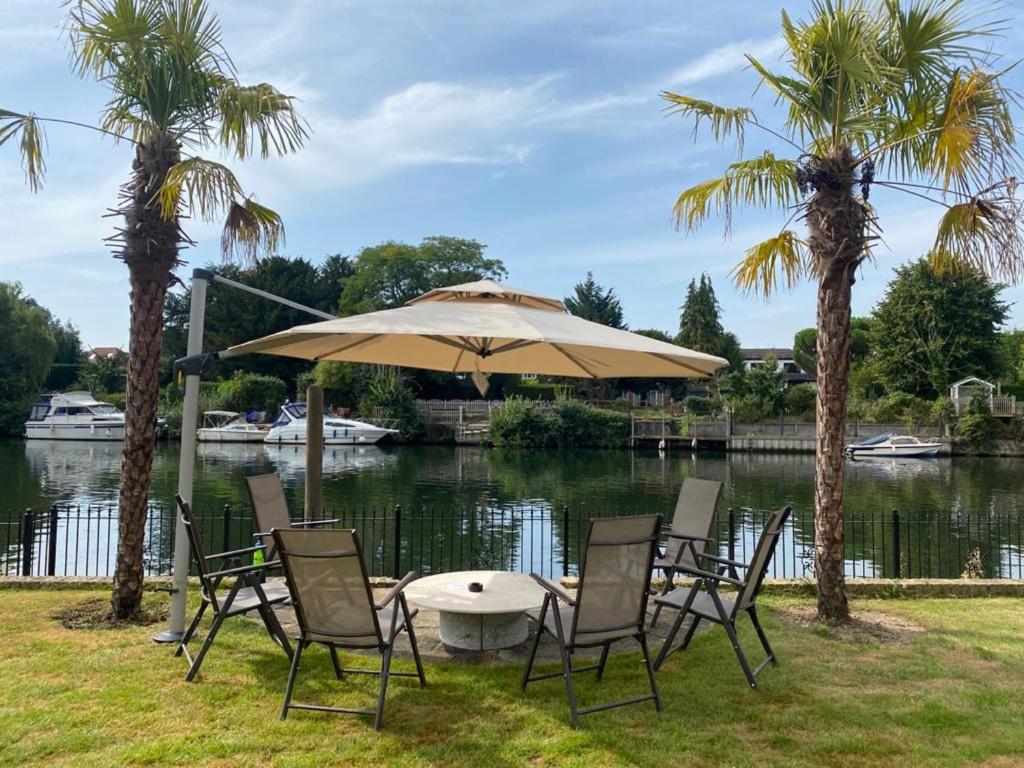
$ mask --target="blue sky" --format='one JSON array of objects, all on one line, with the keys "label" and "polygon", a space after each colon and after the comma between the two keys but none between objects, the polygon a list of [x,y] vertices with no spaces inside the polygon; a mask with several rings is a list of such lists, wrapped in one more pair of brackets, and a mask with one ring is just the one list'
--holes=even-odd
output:
[{"label": "blue sky", "polygon": [[[404,0],[309,2],[211,1],[221,20],[226,45],[245,81],[267,81],[298,97],[315,135],[297,157],[234,165],[246,189],[284,215],[288,239],[284,254],[319,261],[328,253],[355,254],[361,247],[390,239],[413,242],[438,233],[478,239],[507,264],[510,283],[560,297],[589,271],[620,295],[630,327],[675,330],[684,285],[704,270],[712,276],[727,324],[746,346],[790,345],[794,331],[814,323],[814,289],[807,284],[768,303],[738,294],[727,275],[746,247],[778,232],[780,213],[742,212],[727,239],[717,220],[694,235],[676,232],[668,214],[680,189],[718,174],[737,152],[691,136],[689,124],[662,115],[658,89],[667,88],[729,105],[753,104],[768,123],[779,116],[767,94],[754,92],[755,78],[743,67],[745,51],[774,64],[779,53],[778,4],[767,2],[602,2],[598,0]],[[13,146],[0,151],[0,279],[20,281],[31,296],[80,327],[86,345],[126,344],[128,320],[126,269],[102,246],[115,221],[102,217],[128,172],[131,152],[87,131],[53,125],[48,128],[47,185],[37,196],[27,191]],[[0,0],[0,107],[92,122],[104,101],[104,89],[71,74],[59,29],[61,6],[40,0]],[[881,295],[894,266],[928,250],[939,209],[911,196],[875,194],[886,241],[855,285],[854,312],[867,313]],[[217,226],[196,222],[187,229],[200,245],[184,253],[191,266],[219,260]],[[1011,36],[995,44],[1012,58],[1021,56],[1023,10],[1010,4]],[[747,154],[766,148],[785,153],[772,138],[748,134]],[[1021,288],[1008,289],[1013,324],[1024,324]],[[806,3],[784,3],[798,17]]]}]

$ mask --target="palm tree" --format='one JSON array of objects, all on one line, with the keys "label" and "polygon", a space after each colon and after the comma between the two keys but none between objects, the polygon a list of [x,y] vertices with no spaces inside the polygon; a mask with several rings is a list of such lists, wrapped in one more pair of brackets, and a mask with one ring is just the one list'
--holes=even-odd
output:
[{"label": "palm tree", "polygon": [[[959,0],[813,0],[807,21],[796,21],[781,13],[786,73],[778,74],[748,55],[749,64],[787,113],[778,131],[763,124],[751,107],[727,107],[665,91],[668,112],[693,120],[695,132],[706,125],[717,141],[735,140],[742,156],[746,130],[760,129],[787,146],[793,155],[784,159],[768,151],[734,162],[723,175],[682,191],[673,208],[677,226],[693,230],[715,212],[727,218],[740,206],[774,207],[791,213],[777,236],[750,247],[732,272],[740,288],[768,296],[805,278],[817,281],[817,367],[818,389],[815,496],[815,565],[820,619],[829,622],[845,621],[849,615],[843,571],[843,457],[850,346],[851,291],[856,273],[882,232],[868,197],[872,186],[899,189],[944,207],[929,258],[937,270],[971,265],[1013,280],[1022,266],[1021,206],[1015,195],[1019,160],[1011,110],[1018,95],[1005,87],[988,45],[1000,26]],[[805,237],[792,227],[800,219],[806,224]]]},{"label": "palm tree", "polygon": [[130,278],[131,322],[126,394],[126,425],[120,486],[118,543],[112,602],[114,615],[120,619],[137,612],[142,598],[143,542],[157,415],[159,361],[165,296],[182,248],[193,244],[181,227],[181,216],[191,213],[208,221],[226,214],[221,244],[224,255],[250,259],[275,250],[285,235],[280,217],[245,194],[230,168],[197,153],[212,148],[244,160],[256,151],[263,157],[297,151],[307,136],[306,124],[295,113],[292,99],[267,84],[243,85],[237,81],[234,66],[222,45],[219,25],[202,0],[71,0],[67,19],[72,61],[79,76],[95,78],[111,92],[97,126],[0,109],[0,144],[17,138],[29,188],[39,190],[44,174],[45,123],[71,123],[134,145],[131,177],[122,188],[117,212],[125,221],[111,239],[117,257],[127,264]]}]

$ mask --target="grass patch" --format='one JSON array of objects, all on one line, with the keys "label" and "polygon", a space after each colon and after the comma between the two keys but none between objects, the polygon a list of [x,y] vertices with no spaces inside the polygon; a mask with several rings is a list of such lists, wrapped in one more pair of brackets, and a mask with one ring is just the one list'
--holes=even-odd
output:
[{"label": "grass patch", "polygon": [[[374,734],[369,719],[297,712],[281,723],[278,714],[288,662],[256,623],[229,619],[194,684],[184,683],[185,662],[150,641],[154,627],[67,630],[52,616],[82,603],[83,592],[8,591],[0,597],[0,765],[95,766],[150,765],[415,766],[615,766],[660,764],[670,755],[674,764],[754,766],[1007,765],[1024,763],[1024,699],[1018,693],[1024,674],[1024,617],[1019,599],[856,601],[853,608],[881,621],[921,628],[893,642],[846,642],[790,618],[807,612],[805,599],[774,597],[764,602],[763,618],[782,665],[764,670],[761,692],[749,691],[720,627],[696,638],[690,649],[669,659],[658,676],[666,708],[659,716],[651,706],[635,706],[584,717],[581,732],[569,729],[563,688],[556,678],[518,691],[520,668],[427,664],[428,688],[398,677],[392,681],[382,734]],[[376,690],[373,678],[334,682],[327,653],[314,649],[305,658],[296,698],[344,706],[372,706]],[[642,692],[644,683],[637,653],[612,657],[603,684],[581,674],[577,691],[582,706]],[[757,661],[754,631],[744,621],[740,640]],[[165,595],[146,595],[150,612],[166,609]],[[364,666],[369,660],[349,655],[345,663]]]}]

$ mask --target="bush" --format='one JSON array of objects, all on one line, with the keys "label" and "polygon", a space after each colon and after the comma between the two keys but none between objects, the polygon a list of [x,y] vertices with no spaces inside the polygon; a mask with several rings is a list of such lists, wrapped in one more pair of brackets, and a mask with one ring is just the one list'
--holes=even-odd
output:
[{"label": "bush", "polygon": [[630,421],[628,415],[618,411],[596,408],[578,401],[560,400],[554,408],[552,416],[554,437],[557,445],[564,448],[587,447],[621,447],[628,443],[630,428]]},{"label": "bush", "polygon": [[235,371],[231,378],[217,383],[217,398],[220,402],[219,407],[229,410],[244,412],[252,408],[264,411],[269,415],[274,415],[287,396],[288,389],[286,383],[277,377],[240,371]]},{"label": "bush", "polygon": [[796,416],[806,416],[815,414],[817,398],[817,392],[812,384],[800,384],[789,389],[785,394],[784,410],[786,414]]},{"label": "bush", "polygon": [[529,448],[546,447],[552,443],[554,428],[553,419],[547,413],[543,412],[531,401],[519,396],[510,396],[501,407],[492,412],[490,422],[491,439],[494,445],[500,447],[518,447]]},{"label": "bush", "polygon": [[684,398],[683,404],[687,411],[696,414],[704,415],[712,411],[713,404],[712,399],[690,395]]},{"label": "bush", "polygon": [[896,391],[876,400],[868,409],[867,413],[869,418],[878,423],[901,423],[909,426],[923,422],[931,416],[932,406],[928,401],[908,393]]},{"label": "bush", "polygon": [[372,416],[377,408],[385,419],[393,420],[403,440],[412,441],[422,440],[426,434],[426,423],[422,412],[399,369],[384,366],[370,380],[366,392],[359,403],[359,412],[365,416]]},{"label": "bush", "polygon": [[974,448],[982,448],[990,443],[1000,427],[999,420],[992,416],[988,404],[987,398],[982,395],[975,395],[970,398],[964,411],[957,420],[954,433],[958,441]]}]

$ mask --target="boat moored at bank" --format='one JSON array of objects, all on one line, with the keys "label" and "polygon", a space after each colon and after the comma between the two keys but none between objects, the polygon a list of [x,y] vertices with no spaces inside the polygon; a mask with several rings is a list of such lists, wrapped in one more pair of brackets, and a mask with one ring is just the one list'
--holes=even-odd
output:
[{"label": "boat moored at bank", "polygon": [[[328,415],[324,417],[323,430],[323,441],[325,445],[375,444],[389,434],[396,434],[397,430],[389,429],[365,422]],[[265,438],[267,444],[305,444],[307,432],[306,404],[302,402],[284,404]]]},{"label": "boat moored at bank", "polygon": [[216,410],[203,412],[203,426],[197,430],[197,441],[202,442],[252,443],[263,443],[269,429],[263,425],[252,424],[247,421],[244,414],[237,412]]},{"label": "boat moored at bank", "polygon": [[897,458],[904,457],[923,458],[936,456],[942,448],[942,444],[937,442],[927,442],[911,436],[895,436],[887,434],[882,434],[866,440],[848,445],[845,450],[847,456],[851,458]]},{"label": "boat moored at bank", "polygon": [[[112,404],[96,400],[89,392],[77,391],[60,394],[44,394],[33,406],[25,427],[25,436],[29,439],[119,441],[124,439],[125,423],[124,414]],[[161,418],[156,426],[159,435],[166,426],[166,422]]]}]

